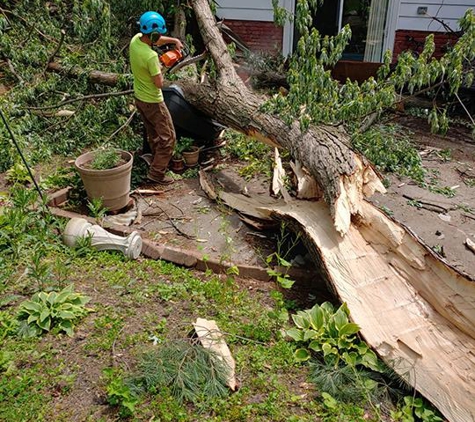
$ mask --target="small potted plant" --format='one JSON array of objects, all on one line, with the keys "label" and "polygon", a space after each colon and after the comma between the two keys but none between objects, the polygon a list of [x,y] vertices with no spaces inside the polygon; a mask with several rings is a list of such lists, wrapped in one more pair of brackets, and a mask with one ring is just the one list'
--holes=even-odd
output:
[{"label": "small potted plant", "polygon": [[89,200],[98,199],[102,199],[103,206],[111,211],[118,210],[125,207],[129,202],[133,156],[128,152],[112,148],[104,148],[85,153],[78,157],[75,161],[75,166],[79,173],[84,184]]},{"label": "small potted plant", "polygon": [[185,168],[185,162],[183,157],[181,153],[179,153],[175,152],[172,157],[170,164],[170,168],[173,172],[178,173],[182,173]]},{"label": "small potted plant", "polygon": [[194,167],[198,164],[200,148],[192,144],[195,142],[192,138],[185,137],[181,137],[178,143],[180,146],[185,163],[187,167]]}]

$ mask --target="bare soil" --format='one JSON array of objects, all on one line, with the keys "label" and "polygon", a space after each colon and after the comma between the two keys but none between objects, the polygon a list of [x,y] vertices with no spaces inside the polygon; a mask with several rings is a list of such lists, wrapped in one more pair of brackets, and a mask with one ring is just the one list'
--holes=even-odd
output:
[{"label": "bare soil", "polygon": [[451,265],[468,275],[475,276],[475,253],[465,246],[466,238],[475,241],[475,142],[469,130],[463,127],[454,127],[444,136],[432,135],[425,120],[406,116],[397,118],[397,123],[413,131],[413,139],[421,153],[424,166],[433,174],[438,186],[452,188],[455,194],[452,198],[421,187],[406,178],[388,175],[391,183],[386,194],[378,194],[370,199],[376,205],[390,210],[394,218],[409,228],[427,244],[440,254]]}]

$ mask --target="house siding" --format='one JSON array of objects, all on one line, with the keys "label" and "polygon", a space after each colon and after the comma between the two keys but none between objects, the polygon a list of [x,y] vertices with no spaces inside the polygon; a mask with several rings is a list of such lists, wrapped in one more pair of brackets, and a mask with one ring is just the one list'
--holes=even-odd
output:
[{"label": "house siding", "polygon": [[218,2],[219,6],[216,13],[218,17],[224,19],[250,21],[273,22],[273,9],[271,0],[219,0]]},{"label": "house siding", "polygon": [[[430,0],[426,2],[422,2],[419,0],[401,0],[396,30],[426,31],[431,32],[447,32],[447,29],[439,22],[433,19],[433,16],[442,21],[454,31],[459,31],[458,20],[463,16],[467,9],[475,7],[475,0]],[[427,14],[423,15],[419,15],[417,11],[419,7],[427,7]]]}]

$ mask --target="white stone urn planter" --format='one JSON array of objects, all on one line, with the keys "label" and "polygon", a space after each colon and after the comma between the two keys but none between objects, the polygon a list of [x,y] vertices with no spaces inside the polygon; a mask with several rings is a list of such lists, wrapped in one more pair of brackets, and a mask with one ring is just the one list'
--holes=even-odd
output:
[{"label": "white stone urn planter", "polygon": [[142,239],[138,232],[134,231],[129,236],[125,237],[118,236],[110,233],[100,226],[91,224],[86,220],[82,218],[72,218],[66,226],[63,236],[63,240],[66,245],[70,247],[75,247],[78,238],[82,238],[87,236],[91,236],[91,246],[98,250],[117,250],[122,252],[127,258],[134,259],[138,258],[142,249]]}]

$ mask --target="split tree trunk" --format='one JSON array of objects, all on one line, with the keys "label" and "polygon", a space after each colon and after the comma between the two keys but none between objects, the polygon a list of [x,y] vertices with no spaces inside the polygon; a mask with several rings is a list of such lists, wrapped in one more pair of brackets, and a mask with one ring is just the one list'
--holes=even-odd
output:
[{"label": "split tree trunk", "polygon": [[[364,198],[376,191],[384,191],[382,184],[370,165],[351,150],[348,137],[342,129],[321,125],[303,133],[297,122],[288,127],[280,118],[260,112],[263,100],[248,90],[236,74],[225,44],[216,25],[207,0],[191,0],[205,44],[218,68],[219,78],[213,86],[179,81],[188,102],[218,121],[276,147],[289,149],[294,158],[307,168],[318,184],[325,201],[314,202],[295,200],[288,203],[267,203],[222,193],[222,200],[243,212],[263,218],[276,217],[292,221],[305,233],[317,264],[339,298],[347,303],[354,321],[360,325],[362,335],[386,362],[433,403],[452,422],[467,422],[475,420],[475,377],[473,371],[475,363],[475,283],[468,276],[462,275],[439,258],[414,235],[368,203]],[[60,70],[57,64],[50,63],[50,70]],[[105,74],[108,85],[115,78]],[[101,78],[96,71],[92,75],[97,82]]]},{"label": "split tree trunk", "polygon": [[348,137],[343,130],[321,125],[303,133],[296,121],[289,128],[281,119],[259,112],[262,101],[248,90],[237,76],[223,40],[216,25],[207,0],[191,0],[203,39],[218,69],[219,77],[214,87],[182,85],[188,101],[218,121],[272,145],[289,149],[293,157],[306,167],[318,183],[326,202],[293,201],[287,204],[256,205],[242,197],[233,199],[238,202],[243,200],[242,212],[254,208],[256,212],[293,220],[305,234],[320,268],[339,297],[348,304],[352,317],[362,328],[362,335],[387,363],[438,407],[444,415],[454,421],[475,421],[475,403],[473,399],[475,356],[475,283],[444,263],[415,236],[364,200],[376,190],[385,191],[372,167],[350,149]]}]

